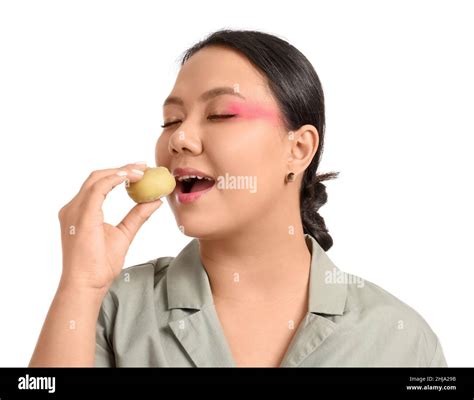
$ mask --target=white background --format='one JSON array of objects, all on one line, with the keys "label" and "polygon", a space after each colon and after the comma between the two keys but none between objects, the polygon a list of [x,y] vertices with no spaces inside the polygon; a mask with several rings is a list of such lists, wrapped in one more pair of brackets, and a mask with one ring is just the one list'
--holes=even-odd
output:
[{"label": "white background", "polygon": [[[417,310],[440,338],[449,366],[474,366],[472,283],[474,278],[473,231],[473,112],[474,78],[472,1],[399,1],[395,2],[341,1],[240,1],[229,4],[221,1],[170,2],[156,1],[0,1],[0,135],[1,191],[0,366],[27,366],[61,273],[61,257],[58,212],[75,194],[90,171],[142,160],[154,163],[154,145],[161,131],[161,104],[171,89],[178,69],[177,57],[187,48],[217,28],[255,29],[279,35],[301,50],[313,64],[324,86],[327,108],[326,145],[320,171],[341,171],[340,178],[327,183],[329,202],[320,210],[335,241],[327,255],[342,269],[378,284]],[[126,266],[177,253],[191,239],[181,234],[166,201],[139,233],[128,254]],[[134,204],[120,187],[105,202],[106,221],[117,223]]]}]

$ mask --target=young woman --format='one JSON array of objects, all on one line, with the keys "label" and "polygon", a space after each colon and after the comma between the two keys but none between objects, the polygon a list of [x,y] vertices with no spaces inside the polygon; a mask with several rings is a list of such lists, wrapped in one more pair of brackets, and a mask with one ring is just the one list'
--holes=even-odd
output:
[{"label": "young woman", "polygon": [[31,361],[30,366],[328,366],[446,366],[440,342],[425,321],[415,311],[376,285],[340,271],[325,253],[334,244],[318,211],[328,198],[322,181],[337,177],[337,173],[317,174],[324,143],[325,112],[323,91],[315,69],[299,50],[280,38],[260,32],[223,30],[214,33],[185,52],[175,86],[164,104],[164,126],[156,146],[156,163],[171,170],[178,182],[175,191],[167,197],[180,229],[194,239],[175,257],[162,257],[122,270],[126,252],[140,226],[162,204],[160,200],[135,206],[117,227],[104,223],[101,209],[106,194],[126,180],[138,181],[147,165],[138,163],[91,173],[76,196],[59,213],[62,231],[63,274]]}]

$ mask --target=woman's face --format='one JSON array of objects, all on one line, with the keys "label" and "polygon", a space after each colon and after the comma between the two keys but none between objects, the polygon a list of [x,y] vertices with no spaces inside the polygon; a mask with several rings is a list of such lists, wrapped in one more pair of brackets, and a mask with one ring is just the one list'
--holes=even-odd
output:
[{"label": "woman's face", "polygon": [[[261,222],[278,203],[285,200],[281,196],[288,167],[289,150],[288,133],[284,126],[279,108],[270,91],[263,75],[242,55],[234,50],[219,46],[209,46],[195,53],[181,68],[173,89],[163,107],[163,123],[177,122],[164,128],[156,146],[156,164],[167,167],[176,177],[176,168],[193,168],[213,178],[214,182],[199,180],[189,190],[188,185],[177,182],[176,190],[167,197],[179,227],[186,235],[203,239],[220,238],[228,234],[245,231],[248,227]],[[208,92],[218,88],[222,89],[212,92]],[[190,194],[182,193],[190,190]]]}]

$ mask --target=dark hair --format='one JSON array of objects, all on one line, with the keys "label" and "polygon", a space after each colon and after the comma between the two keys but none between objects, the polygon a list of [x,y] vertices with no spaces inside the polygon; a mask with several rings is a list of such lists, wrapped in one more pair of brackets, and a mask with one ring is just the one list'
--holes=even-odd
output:
[{"label": "dark hair", "polygon": [[268,85],[280,107],[286,127],[289,131],[296,130],[307,123],[315,126],[319,134],[319,145],[316,153],[310,164],[304,173],[300,193],[300,211],[304,232],[313,236],[324,250],[328,250],[332,246],[333,241],[326,227],[324,219],[318,213],[319,208],[327,202],[326,186],[321,181],[336,178],[339,173],[335,172],[316,174],[322,156],[324,141],[325,117],[324,95],[319,78],[312,65],[302,53],[286,41],[273,35],[257,31],[224,29],[213,33],[184,52],[181,61],[181,66],[194,54],[202,48],[213,45],[219,45],[228,47],[238,51],[248,58],[251,63],[265,75],[268,80]]}]

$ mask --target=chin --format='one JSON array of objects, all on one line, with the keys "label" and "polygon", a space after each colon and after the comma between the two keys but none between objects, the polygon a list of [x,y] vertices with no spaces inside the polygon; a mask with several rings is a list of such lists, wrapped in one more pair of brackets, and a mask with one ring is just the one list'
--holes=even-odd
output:
[{"label": "chin", "polygon": [[179,211],[173,210],[178,228],[182,233],[186,236],[197,238],[203,238],[213,234],[216,230],[214,228],[214,223],[210,220],[207,212],[192,211],[188,210],[184,210],[180,209]]},{"label": "chin", "polygon": [[231,231],[230,224],[226,226],[221,222],[223,221],[210,220],[207,212],[202,218],[194,215],[189,215],[186,217],[177,218],[177,223],[178,227],[185,236],[205,240],[220,240],[229,235]]}]

